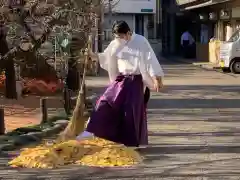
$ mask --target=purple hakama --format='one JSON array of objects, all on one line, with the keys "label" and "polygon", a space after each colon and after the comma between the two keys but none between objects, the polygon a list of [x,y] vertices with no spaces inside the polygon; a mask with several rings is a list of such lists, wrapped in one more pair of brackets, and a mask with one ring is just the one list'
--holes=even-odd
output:
[{"label": "purple hakama", "polygon": [[91,133],[98,137],[115,142],[129,146],[137,147],[140,145],[147,145],[148,143],[147,123],[146,114],[146,104],[149,98],[144,97],[144,87],[142,77],[141,75],[119,75],[113,83],[108,87],[104,93],[97,102],[94,110],[91,116],[88,124],[86,130]]}]

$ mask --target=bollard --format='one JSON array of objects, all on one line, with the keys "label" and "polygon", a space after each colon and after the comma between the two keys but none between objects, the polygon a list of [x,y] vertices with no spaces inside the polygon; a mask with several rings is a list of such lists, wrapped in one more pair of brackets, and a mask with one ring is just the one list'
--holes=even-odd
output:
[{"label": "bollard", "polygon": [[4,114],[4,109],[2,108],[0,108],[0,135],[6,134],[5,133],[5,127]]},{"label": "bollard", "polygon": [[64,87],[64,93],[63,91],[64,99],[64,108],[67,115],[70,115],[71,113],[71,109],[70,94],[69,89],[66,87]]},{"label": "bollard", "polygon": [[48,115],[47,112],[47,106],[46,99],[42,98],[44,99],[40,99],[40,103],[41,113],[41,123],[43,123],[47,122]]},{"label": "bollard", "polygon": [[83,101],[86,108],[86,92],[87,94],[86,89],[86,84],[84,82],[83,95]]}]

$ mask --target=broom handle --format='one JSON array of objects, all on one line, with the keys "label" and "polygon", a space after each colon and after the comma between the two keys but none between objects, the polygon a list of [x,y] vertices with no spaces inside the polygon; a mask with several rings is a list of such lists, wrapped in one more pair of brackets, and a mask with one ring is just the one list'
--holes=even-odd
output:
[{"label": "broom handle", "polygon": [[[61,138],[63,139],[64,140],[68,134],[72,134],[72,133],[76,132],[76,128],[80,128],[76,125],[77,123],[77,121],[84,124],[85,122],[83,118],[79,118],[84,115],[83,105],[83,101],[82,103],[84,96],[84,92],[85,80],[87,69],[88,62],[89,58],[89,52],[91,49],[91,36],[90,34],[88,41],[88,45],[85,53],[86,53],[84,64],[83,74],[82,79],[80,90],[78,94],[76,105],[74,109],[72,117],[70,122],[64,131]],[[61,139],[59,140],[62,141]]]},{"label": "broom handle", "polygon": [[89,58],[89,51],[90,51],[92,47],[91,42],[92,42],[92,38],[91,35],[89,35],[88,44],[86,52],[87,53],[85,57],[84,68],[82,79],[80,91],[81,92],[83,93],[85,83],[85,79],[86,75],[88,62]]},{"label": "broom handle", "polygon": [[84,90],[85,80],[87,69],[88,61],[89,57],[89,53],[88,53],[91,47],[91,36],[89,36],[88,45],[88,46],[85,53],[86,53],[84,64],[84,68],[83,73],[82,80],[79,93],[78,94],[76,105],[74,109],[73,117],[76,116],[76,117],[83,114],[83,112],[78,110],[82,109],[80,108],[82,105],[82,101],[78,99],[84,98],[82,97],[84,94]]}]

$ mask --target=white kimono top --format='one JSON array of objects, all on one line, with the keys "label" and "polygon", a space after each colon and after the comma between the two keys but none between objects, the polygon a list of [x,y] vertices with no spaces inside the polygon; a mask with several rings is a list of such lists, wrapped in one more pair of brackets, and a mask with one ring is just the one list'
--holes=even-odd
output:
[{"label": "white kimono top", "polygon": [[151,46],[146,38],[142,36],[137,34],[133,34],[130,41],[126,42],[124,40],[118,39],[113,40],[108,46],[103,53],[98,54],[100,66],[104,69],[108,71],[109,77],[112,83],[120,73],[124,75],[134,75],[141,74],[143,78],[144,85],[152,89],[154,86],[152,78],[154,76],[164,76],[163,71],[153,50]]}]

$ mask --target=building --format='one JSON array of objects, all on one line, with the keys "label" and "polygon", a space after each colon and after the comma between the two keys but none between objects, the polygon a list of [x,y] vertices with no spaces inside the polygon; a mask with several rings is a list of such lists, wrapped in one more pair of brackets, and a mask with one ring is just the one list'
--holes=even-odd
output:
[{"label": "building", "polygon": [[196,51],[198,57],[198,51],[201,54],[205,54],[205,58],[207,58],[208,46],[209,40],[212,38],[216,38],[222,41],[228,40],[232,34],[240,25],[240,0],[162,0],[162,8],[165,9],[162,14],[163,24],[163,52],[166,54],[178,54],[180,47],[180,39],[181,35],[186,29],[189,30],[194,37],[196,41]]},{"label": "building", "polygon": [[[225,40],[229,39],[229,37],[235,29],[235,24],[234,19],[238,16],[237,14],[239,10],[238,8],[235,8],[240,5],[240,3],[236,0],[211,0],[205,1],[207,0],[201,0],[197,1],[191,0],[194,2],[184,3],[182,2],[179,4],[182,11],[189,11],[196,14],[197,21],[200,28],[199,31],[199,35],[202,36],[201,32],[206,31],[206,39],[213,37],[217,38],[224,41]],[[201,37],[197,38],[201,40]],[[232,13],[233,11],[233,15],[232,17]]]},{"label": "building", "polygon": [[159,4],[159,0],[111,0],[105,3],[104,16],[104,21],[103,25],[104,33],[105,40],[110,40],[112,37],[111,29],[112,27],[112,23],[116,20],[125,20],[129,25],[132,30],[139,34],[143,35],[147,38],[156,38],[157,34],[157,30],[156,23],[158,17],[156,15],[156,7],[157,1]]}]

